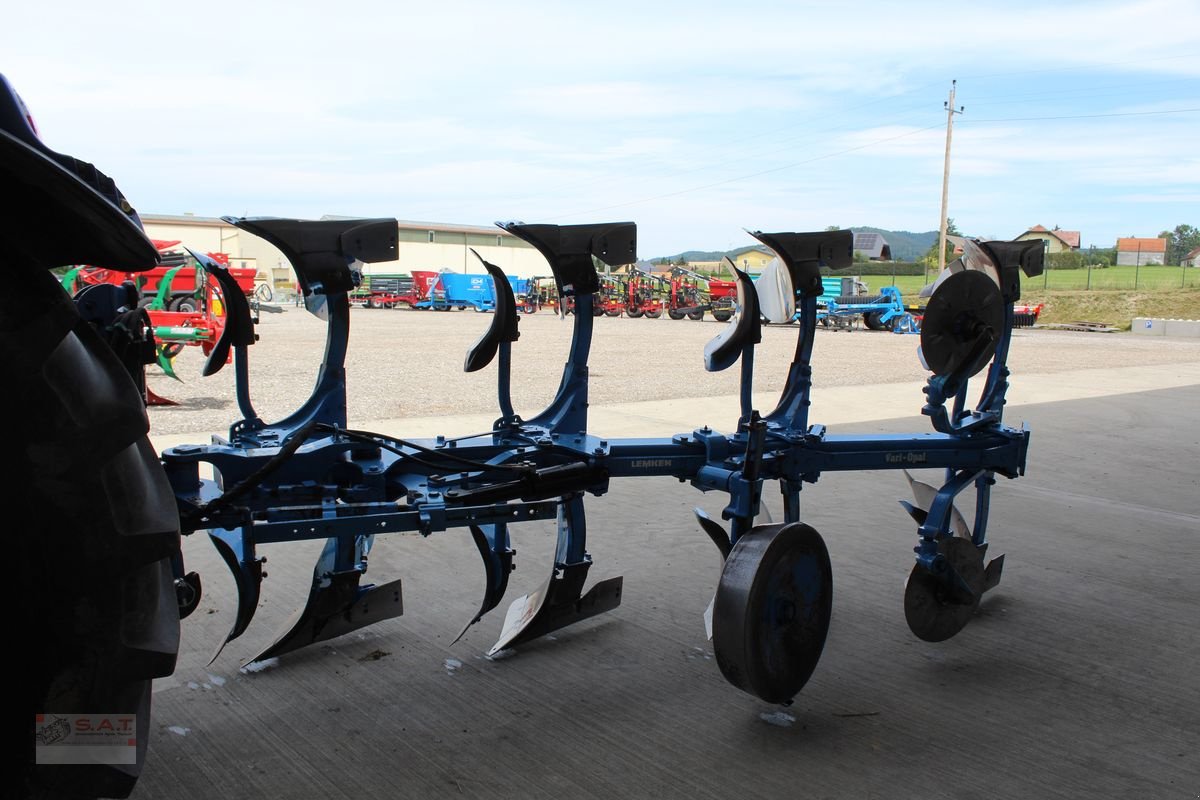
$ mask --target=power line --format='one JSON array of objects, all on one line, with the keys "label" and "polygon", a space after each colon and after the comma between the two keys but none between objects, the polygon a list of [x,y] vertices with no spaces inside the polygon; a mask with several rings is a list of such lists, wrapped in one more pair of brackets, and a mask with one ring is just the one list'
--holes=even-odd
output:
[{"label": "power line", "polygon": [[1138,112],[1118,112],[1099,114],[1072,115],[1030,117],[980,119],[975,117],[971,122],[995,122],[1030,121],[1081,119],[1158,115],[1199,112],[1200,108],[1188,108],[1184,109],[1178,109]]},{"label": "power line", "polygon": [[1145,96],[1148,88],[1174,86],[1181,84],[1191,84],[1200,88],[1200,83],[1193,77],[1157,81],[1141,81],[1133,83],[1115,83],[1089,86],[1085,87],[1048,89],[1031,92],[996,94],[991,95],[983,94],[978,102],[973,102],[973,107],[1023,103],[1031,99],[1041,99],[1060,100],[1064,98],[1090,98],[1112,96],[1129,93]]},{"label": "power line", "polygon": [[1022,70],[966,76],[967,79],[984,79],[1017,75],[1040,74],[1086,70],[1093,70],[1101,67],[1124,66],[1132,64],[1141,65],[1162,61],[1194,58],[1194,54],[1190,53],[1180,54],[1181,55],[1133,59],[1123,61],[1101,62],[1094,62],[1078,66],[1041,69]]}]

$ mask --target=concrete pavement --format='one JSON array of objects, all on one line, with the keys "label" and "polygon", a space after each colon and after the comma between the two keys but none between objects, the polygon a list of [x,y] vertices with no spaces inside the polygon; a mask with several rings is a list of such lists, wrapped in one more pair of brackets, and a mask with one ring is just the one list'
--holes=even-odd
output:
[{"label": "concrete pavement", "polygon": [[[894,501],[906,494],[902,476],[884,472],[829,475],[803,493],[804,519],[824,534],[834,562],[834,615],[826,650],[813,678],[790,709],[768,706],[726,685],[714,663],[700,617],[717,581],[719,557],[690,517],[693,504],[718,514],[721,500],[668,479],[614,481],[610,495],[588,499],[592,580],[624,574],[624,604],[614,611],[519,648],[513,657],[492,662],[482,656],[499,631],[504,609],[495,610],[453,647],[448,643],[477,606],[483,576],[468,536],[382,536],[371,556],[372,579],[405,579],[405,616],[283,658],[277,667],[249,675],[238,671],[303,599],[316,549],[312,543],[272,546],[263,605],[250,631],[210,667],[204,662],[232,620],[232,584],[207,543],[193,536],[186,543],[188,565],[205,575],[206,599],[184,626],[184,648],[176,675],[156,685],[153,738],[137,798],[588,797],[1180,797],[1200,796],[1200,584],[1196,579],[1200,556],[1200,364],[1075,374],[1023,377],[1013,385],[1010,421],[1027,420],[1033,430],[1028,477],[999,483],[993,496],[990,554],[1008,553],[1003,581],[962,635],[937,646],[916,640],[904,625],[901,596],[915,538],[912,524]],[[909,415],[920,406],[919,386],[895,384],[817,391],[811,419],[863,431],[930,430],[925,418],[879,419],[881,409]],[[612,436],[661,435],[736,417],[734,398],[593,408],[593,430]],[[508,600],[536,587],[552,563],[553,525],[532,522],[513,531],[518,556]],[[413,436],[487,429],[492,417],[395,422],[395,432]]]}]

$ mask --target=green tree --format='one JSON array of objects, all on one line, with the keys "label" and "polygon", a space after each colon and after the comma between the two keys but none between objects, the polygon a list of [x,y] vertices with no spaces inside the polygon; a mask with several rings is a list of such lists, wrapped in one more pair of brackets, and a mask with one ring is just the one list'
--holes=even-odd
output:
[{"label": "green tree", "polygon": [[1051,253],[1046,256],[1046,261],[1045,265],[1047,269],[1078,269],[1084,267],[1084,255],[1078,251],[1062,251],[1064,252]]},{"label": "green tree", "polygon": [[[936,239],[921,260],[929,267],[936,268],[938,261],[938,243]],[[956,225],[953,218],[947,218],[947,237],[952,235],[957,236],[962,236],[961,232]],[[954,259],[954,244],[947,238],[946,246],[945,263],[948,263]]]},{"label": "green tree", "polygon": [[1163,237],[1167,238],[1167,246],[1166,263],[1174,265],[1180,264],[1190,251],[1200,246],[1200,229],[1188,224],[1180,224],[1172,231],[1161,233]]},{"label": "green tree", "polygon": [[1090,266],[1105,267],[1112,266],[1115,260],[1115,248],[1100,248],[1090,247],[1085,256],[1085,264]]}]

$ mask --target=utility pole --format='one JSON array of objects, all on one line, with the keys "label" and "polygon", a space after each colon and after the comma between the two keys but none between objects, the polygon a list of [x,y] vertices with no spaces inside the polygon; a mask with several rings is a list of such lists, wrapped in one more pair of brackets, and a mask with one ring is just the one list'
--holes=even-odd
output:
[{"label": "utility pole", "polygon": [[953,79],[948,101],[943,104],[947,111],[947,126],[942,193],[938,261],[938,275],[945,268],[945,258],[948,206],[948,185],[953,121],[954,115],[963,113],[966,107],[955,107],[956,80]]}]

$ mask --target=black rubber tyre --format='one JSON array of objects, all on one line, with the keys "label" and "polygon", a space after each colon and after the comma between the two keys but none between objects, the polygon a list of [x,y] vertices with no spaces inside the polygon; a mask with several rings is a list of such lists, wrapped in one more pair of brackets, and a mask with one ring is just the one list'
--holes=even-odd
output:
[{"label": "black rubber tyre", "polygon": [[733,317],[733,311],[717,311],[715,310],[711,313],[715,321],[722,322],[727,322]]},{"label": "black rubber tyre", "polygon": [[[179,552],[179,522],[171,488],[147,436],[148,423],[140,393],[129,373],[93,328],[79,319],[74,306],[48,272],[13,269],[0,300],[0,367],[11,384],[0,403],[4,419],[22,421],[9,427],[6,443],[7,477],[0,485],[0,501],[12,519],[37,519],[8,540],[15,553],[14,618],[17,630],[7,645],[22,656],[13,660],[11,731],[21,762],[7,782],[17,796],[66,798],[125,797],[133,788],[144,762],[150,727],[151,679],[172,673],[179,644],[179,615],[169,560]],[[39,714],[60,718],[74,714],[135,717],[136,764],[37,765],[30,723]]]},{"label": "black rubber tyre", "polygon": [[651,319],[656,319],[662,316],[662,309],[654,309],[652,310],[647,310],[643,313],[645,317]]},{"label": "black rubber tyre", "polygon": [[713,607],[713,648],[718,665],[729,683],[770,703],[788,703],[807,682],[820,658],[829,628],[832,605],[832,571],[828,551],[819,533],[804,523],[757,525],[736,542],[723,568]]},{"label": "black rubber tyre", "polygon": [[169,304],[169,310],[177,312],[193,312],[197,310],[196,300],[191,295],[186,295],[173,298]]},{"label": "black rubber tyre", "polygon": [[670,319],[675,320],[680,320],[684,319],[686,315],[682,312],[674,309],[669,309],[667,313]]},{"label": "black rubber tyre", "polygon": [[620,309],[610,309],[605,312],[606,316],[614,318],[621,316],[622,312]]},{"label": "black rubber tyre", "polygon": [[703,309],[698,311],[690,312],[687,315],[688,319],[695,321],[699,321],[703,319],[704,313]]},{"label": "black rubber tyre", "polygon": [[600,317],[604,315],[604,310],[603,306],[598,303],[594,303],[592,310],[592,317]]},{"label": "black rubber tyre", "polygon": [[643,316],[643,310],[634,308],[630,308],[626,310],[627,315],[631,318],[639,318]]}]

